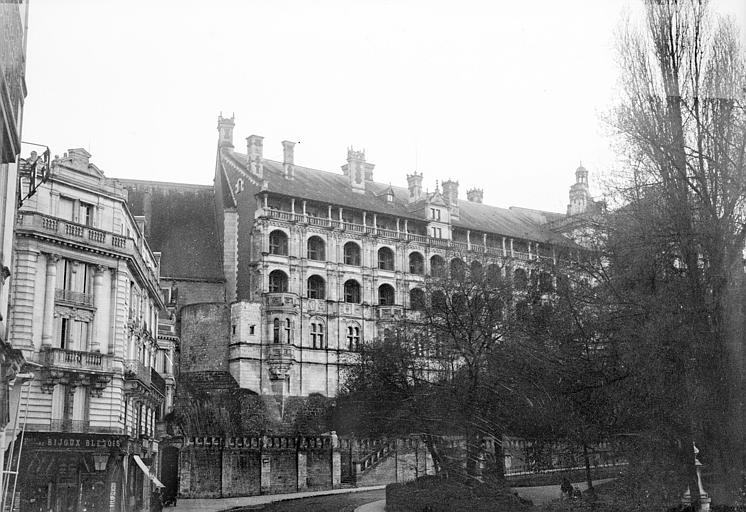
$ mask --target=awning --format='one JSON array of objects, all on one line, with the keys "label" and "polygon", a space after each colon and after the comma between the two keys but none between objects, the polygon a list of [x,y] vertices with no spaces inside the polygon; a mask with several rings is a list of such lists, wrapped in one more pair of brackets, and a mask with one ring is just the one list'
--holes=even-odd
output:
[{"label": "awning", "polygon": [[150,470],[141,458],[137,455],[133,455],[134,460],[147,477],[158,487],[165,487]]}]

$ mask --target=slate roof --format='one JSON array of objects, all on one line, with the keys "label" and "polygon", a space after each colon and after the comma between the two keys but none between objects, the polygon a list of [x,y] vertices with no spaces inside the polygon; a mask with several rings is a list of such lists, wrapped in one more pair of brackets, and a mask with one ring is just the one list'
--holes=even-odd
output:
[{"label": "slate roof", "polygon": [[146,237],[152,250],[162,252],[160,273],[162,277],[213,280],[220,280],[224,278],[222,267],[223,255],[215,219],[213,186],[191,185],[133,180],[118,180],[128,192],[128,203],[134,215],[146,215],[144,202],[146,193],[150,193],[150,214],[146,216]]},{"label": "slate roof", "polygon": [[[352,191],[348,177],[342,174],[319,170],[295,165],[295,177],[291,181],[283,176],[283,163],[264,159],[264,177],[268,191],[283,195],[358,209],[422,221],[424,217],[414,212],[421,212],[424,205],[422,200],[412,204],[408,202],[409,193],[407,188],[369,181],[365,182],[365,193]],[[564,217],[561,213],[547,212],[518,208],[506,209],[459,199],[459,219],[451,222],[455,227],[548,243],[573,244],[569,239],[544,227],[547,222]],[[247,162],[247,155],[224,149],[224,153],[245,169]],[[385,193],[390,187],[395,195],[393,204],[386,201]]]}]

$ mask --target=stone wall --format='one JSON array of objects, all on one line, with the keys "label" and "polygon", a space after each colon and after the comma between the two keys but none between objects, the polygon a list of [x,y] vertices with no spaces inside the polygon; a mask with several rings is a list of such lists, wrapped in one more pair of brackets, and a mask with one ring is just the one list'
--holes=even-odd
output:
[{"label": "stone wall", "polygon": [[204,437],[192,437],[185,439],[185,445],[179,455],[179,473],[180,477],[179,496],[186,498],[211,498],[294,492],[307,489],[315,490],[339,487],[340,483],[339,444],[335,433],[319,437],[262,436],[238,438]]},{"label": "stone wall", "polygon": [[230,314],[230,309],[228,305],[217,303],[203,303],[184,306],[181,310],[181,340],[180,373],[203,371],[228,371]]}]

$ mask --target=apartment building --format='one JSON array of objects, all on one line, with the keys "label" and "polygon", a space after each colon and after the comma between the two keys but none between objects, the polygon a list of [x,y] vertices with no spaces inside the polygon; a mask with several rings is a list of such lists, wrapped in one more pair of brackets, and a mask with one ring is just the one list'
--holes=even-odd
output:
[{"label": "apartment building", "polygon": [[159,354],[157,326],[165,305],[159,287],[159,254],[151,251],[144,237],[144,219],[132,216],[126,204],[126,193],[116,181],[108,178],[90,160],[90,154],[82,149],[73,149],[54,161],[48,180],[19,209],[16,221],[16,241],[11,298],[14,304],[9,321],[10,339],[36,367],[35,378],[20,403],[26,426],[18,482],[20,510],[148,510],[153,477],[157,474],[158,446],[155,429],[167,395],[163,351]]}]

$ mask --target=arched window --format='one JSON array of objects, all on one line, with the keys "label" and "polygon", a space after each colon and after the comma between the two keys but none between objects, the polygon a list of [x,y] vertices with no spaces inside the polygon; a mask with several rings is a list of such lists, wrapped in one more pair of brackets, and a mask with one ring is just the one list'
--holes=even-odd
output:
[{"label": "arched window", "polygon": [[430,261],[431,275],[434,277],[444,277],[445,273],[445,262],[443,258],[437,255],[432,256]]},{"label": "arched window", "polygon": [[315,318],[311,321],[310,328],[311,348],[325,348],[324,341],[324,324],[322,320]]},{"label": "arched window", "polygon": [[513,285],[516,290],[526,290],[528,282],[527,275],[525,270],[521,268],[517,268],[514,272],[513,279]]},{"label": "arched window", "polygon": [[470,268],[471,276],[473,280],[481,280],[483,276],[483,267],[481,263],[475,260],[470,264]]},{"label": "arched window", "polygon": [[415,310],[423,310],[425,307],[425,295],[423,290],[419,288],[412,288],[409,293],[410,305],[410,309]]},{"label": "arched window", "polygon": [[452,279],[464,279],[465,275],[465,269],[466,265],[462,260],[458,258],[454,258],[450,263],[450,274]]},{"label": "arched window", "polygon": [[378,250],[378,268],[385,270],[394,270],[394,254],[392,250],[387,247],[383,247]]},{"label": "arched window", "polygon": [[360,254],[361,254],[359,245],[354,242],[347,242],[344,246],[344,263],[350,265],[360,266],[361,262]]},{"label": "arched window", "polygon": [[273,342],[276,343],[280,343],[280,320],[276,318],[275,318],[273,322]]},{"label": "arched window", "polygon": [[323,278],[317,275],[313,275],[307,279],[307,294],[308,298],[317,299],[325,299],[325,282]]},{"label": "arched window", "polygon": [[350,351],[359,350],[360,346],[360,330],[359,326],[355,325],[349,325],[347,328],[347,339],[348,347]]},{"label": "arched window", "polygon": [[283,231],[279,230],[275,230],[270,233],[269,238],[269,254],[288,255],[288,237]]},{"label": "arched window", "polygon": [[431,305],[433,310],[443,312],[447,307],[447,303],[445,293],[439,290],[437,290],[432,292],[431,297]]},{"label": "arched window", "polygon": [[269,275],[269,293],[283,293],[287,292],[288,279],[286,274],[280,270],[273,270]]},{"label": "arched window", "polygon": [[420,253],[416,252],[412,252],[409,256],[409,272],[413,274],[418,274],[420,275],[424,273],[424,258]]},{"label": "arched window", "polygon": [[344,282],[344,301],[347,303],[360,303],[360,286],[358,282],[352,279]]},{"label": "arched window", "polygon": [[541,293],[545,293],[552,292],[554,289],[553,279],[551,274],[546,272],[539,272],[539,289]]},{"label": "arched window", "polygon": [[325,261],[325,243],[319,236],[313,236],[308,239],[307,245],[308,253],[308,259],[321,261]]},{"label": "arched window", "polygon": [[385,306],[390,305],[394,305],[394,300],[395,294],[394,289],[391,285],[387,284],[383,284],[378,288],[379,301],[379,305]]},{"label": "arched window", "polygon": [[496,264],[492,263],[487,266],[486,277],[487,280],[490,285],[495,286],[500,282],[502,276],[500,267]]}]

